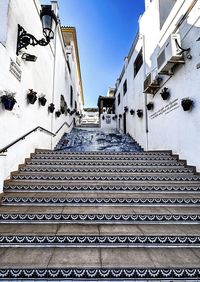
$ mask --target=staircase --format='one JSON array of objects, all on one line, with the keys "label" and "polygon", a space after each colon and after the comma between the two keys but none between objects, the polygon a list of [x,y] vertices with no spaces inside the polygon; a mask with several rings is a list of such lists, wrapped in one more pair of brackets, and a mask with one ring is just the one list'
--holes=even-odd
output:
[{"label": "staircase", "polygon": [[77,280],[81,281],[96,280],[126,280],[137,281],[161,280],[165,279],[169,281],[180,280],[200,280],[200,177],[194,174],[193,168],[188,167],[169,152],[131,152],[127,153],[101,152],[73,152],[37,150],[25,164],[20,166],[18,171],[12,173],[10,180],[5,181],[4,194],[1,201],[0,212],[0,279],[5,280],[29,279],[48,280]]}]

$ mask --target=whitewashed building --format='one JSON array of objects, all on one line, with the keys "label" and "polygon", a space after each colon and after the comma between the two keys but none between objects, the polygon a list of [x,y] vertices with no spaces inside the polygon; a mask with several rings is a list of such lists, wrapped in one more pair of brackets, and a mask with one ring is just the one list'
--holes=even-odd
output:
[{"label": "whitewashed building", "polygon": [[186,159],[190,165],[195,165],[200,172],[200,148],[199,144],[200,138],[200,100],[199,91],[200,69],[200,0],[145,0],[145,12],[139,19],[139,30],[134,42],[128,55],[125,59],[123,70],[116,84],[115,100],[115,104],[117,118],[117,128],[124,132],[128,133],[135,138],[138,143],[146,150],[170,150],[179,155],[181,159]]},{"label": "whitewashed building", "polygon": [[[52,149],[64,133],[70,131],[75,123],[79,123],[80,117],[83,107],[83,94],[76,31],[74,27],[61,27],[58,14],[58,6],[57,1],[51,1],[50,5],[42,7],[39,0],[4,0],[0,2],[0,15],[1,19],[0,34],[0,60],[1,64],[0,75],[0,137],[0,192],[2,189],[2,181],[8,177],[10,172],[17,169],[19,163],[23,163],[25,158],[29,156],[36,148]],[[45,41],[41,19],[41,12],[45,8],[49,9],[55,16],[57,23],[53,38],[48,45],[42,46]],[[16,102],[12,110],[6,110],[2,98],[3,95],[15,93],[15,97]],[[19,24],[22,32],[26,31],[31,36],[19,41]],[[37,100],[32,105],[27,96],[31,91],[36,93]],[[27,49],[23,48],[17,49],[17,41],[20,48],[28,41],[38,44],[27,45]],[[28,133],[25,139],[21,140],[7,149],[5,147],[19,139]],[[39,100],[43,95],[47,101],[44,107]],[[53,102],[55,109],[52,114],[49,110],[49,105]],[[42,39],[39,45],[37,41]]]}]

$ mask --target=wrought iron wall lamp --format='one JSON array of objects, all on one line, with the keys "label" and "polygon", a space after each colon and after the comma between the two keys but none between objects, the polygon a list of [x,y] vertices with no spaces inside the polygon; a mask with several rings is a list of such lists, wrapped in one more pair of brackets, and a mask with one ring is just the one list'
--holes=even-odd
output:
[{"label": "wrought iron wall lamp", "polygon": [[20,51],[23,48],[27,49],[28,44],[29,45],[36,46],[36,45],[45,46],[49,44],[50,40],[54,38],[54,34],[56,27],[58,21],[56,16],[52,10],[50,5],[42,5],[42,9],[40,15],[40,16],[42,23],[43,33],[45,37],[39,40],[35,38],[32,34],[26,32],[26,31],[22,26],[18,25],[17,50],[16,53],[18,56]]}]

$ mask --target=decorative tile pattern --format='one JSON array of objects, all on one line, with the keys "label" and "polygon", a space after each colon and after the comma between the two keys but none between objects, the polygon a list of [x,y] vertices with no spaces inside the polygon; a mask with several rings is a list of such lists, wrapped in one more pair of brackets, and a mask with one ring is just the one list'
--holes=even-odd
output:
[{"label": "decorative tile pattern", "polygon": [[55,269],[0,269],[0,279],[16,279],[20,278],[25,279],[83,279],[87,280],[102,279],[110,279],[108,280],[117,279],[142,279],[140,280],[149,279],[170,279],[174,280],[187,279],[200,279],[200,268],[170,269],[162,269],[157,268],[151,269],[135,269],[129,268],[125,269],[123,268],[109,269],[105,268],[99,269],[98,268],[86,269],[77,268],[77,269],[72,268],[66,269],[59,269],[53,268]]},{"label": "decorative tile pattern", "polygon": [[153,215],[147,214],[132,214],[134,215],[126,214],[114,214],[116,215],[110,214],[14,214],[0,213],[0,223],[21,223],[19,222],[28,223],[40,223],[38,224],[47,223],[90,223],[94,224],[101,223],[115,223],[119,224],[121,222],[124,224],[134,224],[142,222],[147,223],[190,223],[200,223],[200,215],[188,214],[151,214]]},{"label": "decorative tile pattern", "polygon": [[101,185],[97,185],[71,184],[67,185],[67,184],[63,185],[59,184],[55,185],[43,185],[39,184],[37,185],[29,184],[25,185],[21,184],[20,185],[12,184],[5,184],[4,187],[4,191],[13,192],[11,191],[20,192],[26,191],[29,192],[46,192],[50,191],[59,192],[80,192],[84,191],[89,192],[87,191],[96,192],[94,191],[103,192],[109,191],[116,192],[157,192],[192,192],[192,193],[196,192],[200,192],[200,186],[197,185],[187,186],[187,184],[177,185],[167,185],[169,184],[163,185],[164,184],[156,185],[143,185],[145,186],[139,185],[112,185],[114,184],[106,185],[107,184]]},{"label": "decorative tile pattern", "polygon": [[80,173],[86,173],[84,172],[93,173],[109,173],[107,172],[114,173],[164,173],[174,173],[179,174],[184,173],[188,173],[192,172],[192,170],[188,168],[180,168],[182,167],[176,168],[144,168],[134,168],[106,167],[103,168],[99,167],[49,167],[48,166],[44,167],[38,166],[40,167],[25,167],[21,169],[20,170],[20,171],[25,172],[53,172]]},{"label": "decorative tile pattern", "polygon": [[14,236],[8,235],[10,236],[0,236],[0,247],[13,246],[22,247],[25,245],[29,247],[41,247],[39,246],[47,247],[45,246],[54,247],[72,247],[95,247],[99,246],[100,247],[104,246],[109,247],[117,246],[118,247],[127,247],[125,246],[134,247],[148,247],[146,246],[155,247],[165,247],[169,246],[174,247],[200,247],[200,236],[41,236],[26,236],[22,235]]},{"label": "decorative tile pattern", "polygon": [[141,147],[128,135],[120,134],[116,131],[108,132],[103,131],[97,128],[95,129],[83,129],[79,128],[79,129],[75,128],[68,134],[64,134],[64,135],[56,146],[55,150],[63,150],[68,152],[72,151],[73,152],[99,151],[108,152],[127,152],[142,151]]},{"label": "decorative tile pattern", "polygon": [[47,174],[26,174],[20,173],[12,176],[12,179],[21,180],[34,180],[65,181],[190,181],[199,182],[200,184],[200,177],[191,174],[191,175],[186,174],[186,175],[177,174],[177,175],[170,174],[162,175],[129,175],[131,176],[123,175],[97,175],[99,174],[93,175],[79,175],[81,174],[73,175],[65,175]]},{"label": "decorative tile pattern", "polygon": [[196,198],[48,198],[40,197],[42,198],[32,197],[4,197],[2,200],[3,205],[9,204],[8,205],[28,204],[43,205],[41,206],[50,205],[56,206],[59,205],[73,206],[98,205],[102,205],[100,206],[106,205],[129,206],[141,206],[145,205],[149,206],[160,206],[160,205],[164,206],[168,205],[173,206],[199,206],[200,202],[200,199]]}]

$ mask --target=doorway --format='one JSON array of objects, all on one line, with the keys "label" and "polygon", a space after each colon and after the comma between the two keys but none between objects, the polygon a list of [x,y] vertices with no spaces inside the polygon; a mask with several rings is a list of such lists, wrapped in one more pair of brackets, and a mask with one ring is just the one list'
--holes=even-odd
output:
[{"label": "doorway", "polygon": [[124,133],[125,135],[127,131],[126,126],[126,113],[124,113],[123,116],[123,125]]}]

